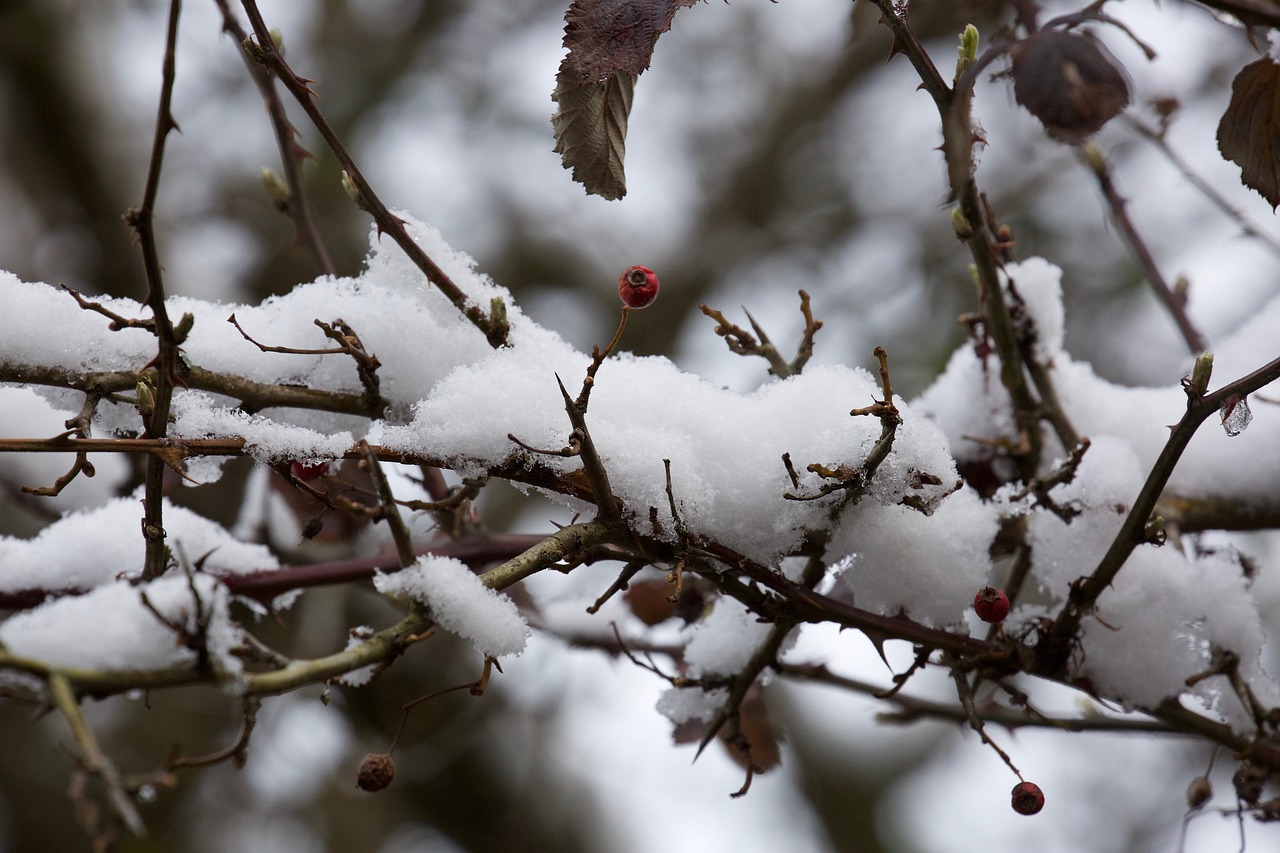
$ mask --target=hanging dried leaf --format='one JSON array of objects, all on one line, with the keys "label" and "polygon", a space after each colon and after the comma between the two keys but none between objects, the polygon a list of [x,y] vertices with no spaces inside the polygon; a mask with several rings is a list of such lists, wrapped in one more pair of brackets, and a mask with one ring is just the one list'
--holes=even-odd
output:
[{"label": "hanging dried leaf", "polygon": [[617,73],[638,75],[648,68],[655,42],[660,34],[670,29],[674,14],[679,8],[693,5],[698,0],[574,0],[566,14],[564,44],[569,50],[569,64],[582,83],[601,82]]},{"label": "hanging dried leaf", "polygon": [[587,191],[611,200],[626,195],[624,165],[626,131],[636,77],[648,68],[658,35],[668,30],[677,9],[693,5],[698,0],[574,0],[566,13],[564,44],[569,51],[558,72],[553,97],[559,107],[552,119],[556,142],[554,150],[562,155],[562,162]]},{"label": "hanging dried leaf", "polygon": [[1244,67],[1233,80],[1231,100],[1220,122],[1217,133],[1218,146],[1223,157],[1241,167],[1243,184],[1259,193],[1275,208],[1280,204],[1280,112],[1275,101],[1280,94],[1280,65],[1265,57]]},{"label": "hanging dried leaf", "polygon": [[601,81],[583,83],[566,56],[558,72],[553,97],[559,108],[552,118],[555,140],[554,151],[561,154],[564,167],[572,170],[573,179],[583,184],[586,191],[611,200],[623,197],[626,192],[624,165],[626,132],[636,76],[625,72],[616,73]]},{"label": "hanging dried leaf", "polygon": [[1124,74],[1108,57],[1101,46],[1088,36],[1057,31],[1042,31],[1029,36],[1010,48],[1015,99],[1041,122],[1050,136],[1067,144],[1080,144],[1126,107],[1130,101],[1129,87]]}]

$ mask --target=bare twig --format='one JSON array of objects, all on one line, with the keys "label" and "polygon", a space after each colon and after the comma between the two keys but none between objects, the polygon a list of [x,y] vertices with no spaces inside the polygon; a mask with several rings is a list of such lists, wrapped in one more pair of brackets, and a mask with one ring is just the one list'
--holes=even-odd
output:
[{"label": "bare twig", "polygon": [[713,332],[723,338],[731,352],[744,356],[755,355],[765,359],[770,365],[768,373],[781,378],[800,374],[812,355],[815,335],[822,327],[822,321],[814,318],[811,307],[809,293],[800,289],[801,309],[805,324],[796,355],[790,362],[785,361],[762,327],[749,312],[744,309],[754,335],[726,318],[723,313],[704,304],[699,306],[702,313],[718,323]]},{"label": "bare twig", "polygon": [[[264,105],[275,133],[287,185],[288,197],[281,209],[294,221],[297,237],[321,272],[336,276],[337,270],[329,256],[314,218],[302,173],[302,161],[312,156],[298,141],[298,132],[289,120],[283,103],[276,89],[272,78],[262,65],[245,55],[245,65],[263,97]],[[249,36],[230,11],[227,0],[214,0],[223,15],[224,29],[239,43],[243,43]]]},{"label": "bare twig", "polygon": [[135,806],[123,786],[119,773],[107,755],[103,752],[83,715],[69,678],[62,672],[50,672],[46,678],[51,697],[59,711],[67,721],[81,753],[81,760],[86,770],[102,780],[112,807],[131,832],[137,837],[146,836],[146,828]]},{"label": "bare twig", "polygon": [[417,559],[413,546],[411,534],[400,513],[390,485],[378,459],[367,442],[363,440],[358,445],[365,456],[363,460],[376,487],[381,501],[381,514],[388,524],[397,552],[401,567],[407,567],[413,564]]},{"label": "bare twig", "polygon": [[1206,339],[1192,323],[1186,312],[1186,295],[1170,287],[1161,273],[1153,255],[1128,215],[1125,200],[1116,188],[1109,164],[1100,149],[1089,143],[1077,154],[1096,177],[1103,197],[1111,211],[1112,217],[1123,234],[1131,250],[1145,271],[1147,280],[1159,300],[1173,318],[1188,348],[1194,356],[1209,348]]},{"label": "bare twig", "polygon": [[257,40],[256,45],[246,41],[242,45],[252,59],[263,63],[291,93],[308,116],[342,166],[346,177],[354,187],[358,204],[372,216],[382,232],[388,234],[441,293],[484,334],[492,347],[506,346],[509,328],[501,300],[495,300],[488,314],[473,302],[409,235],[402,221],[390,213],[366,179],[316,103],[314,93],[307,85],[308,81],[294,72],[277,48],[255,0],[241,0]]},{"label": "bare twig", "polygon": [[1081,621],[1111,584],[1134,549],[1147,539],[1148,522],[1165,486],[1184,450],[1202,423],[1217,412],[1229,397],[1241,398],[1280,378],[1280,357],[1247,375],[1209,394],[1189,393],[1187,411],[1171,433],[1115,539],[1093,572],[1073,584],[1063,609],[1040,642],[1038,669],[1040,673],[1060,674],[1067,661]]},{"label": "bare twig", "polygon": [[[182,368],[178,353],[179,341],[167,312],[164,289],[153,224],[154,210],[163,164],[166,139],[170,131],[179,128],[171,112],[172,91],[176,77],[176,41],[182,0],[171,0],[162,73],[162,84],[151,152],[142,203],[126,213],[125,220],[136,232],[141,250],[148,288],[147,304],[152,310],[154,321],[152,330],[158,338],[157,371],[153,405],[146,422],[148,436],[159,438],[166,434],[174,385]],[[163,481],[165,466],[159,458],[151,457],[147,462],[142,529],[146,545],[145,579],[158,577],[166,571],[168,561],[163,523]]]}]

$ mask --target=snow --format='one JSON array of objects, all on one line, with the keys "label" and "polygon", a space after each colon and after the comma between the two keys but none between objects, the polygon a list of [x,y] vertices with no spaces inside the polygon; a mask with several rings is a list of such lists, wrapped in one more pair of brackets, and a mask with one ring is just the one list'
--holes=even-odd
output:
[{"label": "snow", "polygon": [[[601,365],[585,419],[628,521],[640,532],[677,543],[665,471],[685,535],[710,539],[779,572],[815,530],[830,535],[824,559],[860,607],[963,633],[973,593],[994,579],[989,551],[1004,516],[1026,514],[1037,601],[1014,610],[1011,629],[1055,610],[1075,580],[1094,570],[1187,402],[1181,386],[1127,388],[1104,380],[1065,350],[1061,271],[1035,258],[1008,266],[1005,282],[1016,322],[1047,369],[1076,428],[1092,442],[1072,480],[1049,492],[1054,504],[1075,514],[1069,521],[1031,500],[984,500],[959,480],[958,463],[987,459],[1016,442],[1009,402],[990,358],[984,363],[967,343],[953,354],[941,376],[915,400],[893,399],[901,417],[891,450],[854,501],[843,490],[808,501],[832,482],[807,468],[811,465],[854,475],[883,434],[879,418],[849,414],[880,398],[880,382],[863,368],[815,362],[802,374],[743,392],[715,385],[664,358],[618,352]],[[348,322],[379,361],[386,421],[283,407],[247,414],[232,399],[197,389],[176,389],[170,435],[182,439],[241,437],[259,462],[332,460],[345,454],[362,438],[473,477],[524,453],[509,435],[535,448],[563,448],[571,430],[557,378],[576,397],[590,358],[555,334],[532,323],[505,292],[444,244],[437,231],[406,218],[411,231],[478,305],[501,297],[511,320],[511,345],[495,350],[388,240],[373,234],[367,269],[355,278],[323,278],[254,307],[174,299],[171,311],[196,318],[182,352],[191,365],[260,382],[362,393],[354,363],[344,354],[263,353],[225,321],[233,311],[247,333],[267,344],[306,350],[333,349],[312,320]],[[0,639],[10,652],[60,666],[119,670],[195,665],[190,637],[206,630],[205,647],[220,670],[236,673],[240,629],[227,611],[228,593],[218,577],[276,567],[274,556],[186,509],[165,504],[169,543],[201,568],[190,582],[182,572],[136,586],[144,555],[137,495],[68,514],[30,539],[0,539],[0,590],[84,591],[15,615],[0,625]],[[1220,551],[1202,553],[1171,544],[1140,546],[1085,623],[1076,673],[1128,707],[1149,708],[1172,696],[1192,695],[1210,711],[1243,731],[1253,723],[1223,677],[1186,681],[1208,669],[1223,649],[1238,655],[1241,675],[1264,702],[1280,702],[1280,690],[1260,662],[1265,634],[1256,601],[1237,561]],[[81,371],[136,371],[150,359],[151,337],[138,329],[108,332],[105,320],[53,289],[0,275],[0,295],[26,323],[65,323],[85,346],[68,347],[62,337],[21,334],[0,342],[0,362]],[[405,570],[376,576],[376,589],[422,602],[439,625],[493,657],[521,654],[531,633],[518,608],[455,559],[425,556]],[[1218,426],[1199,431],[1169,483],[1179,496],[1269,497],[1280,472],[1277,406],[1258,405],[1249,431],[1231,438]],[[730,677],[741,670],[770,630],[737,602],[723,597],[681,638],[688,677]],[[1278,299],[1221,343],[1212,390],[1269,359]],[[674,722],[708,719],[722,707],[725,690],[668,688],[657,709]],[[96,433],[137,434],[139,418],[127,403],[103,403],[93,424]],[[538,462],[564,474],[580,469],[581,459],[541,454]],[[196,459],[189,469],[202,482],[217,478],[220,463]],[[77,394],[45,390],[48,403],[78,411]],[[1041,473],[1061,465],[1067,450],[1050,440]],[[126,317],[146,314],[138,304],[112,299],[103,303]],[[364,685],[372,669],[345,675],[347,685]],[[165,624],[141,602],[143,595],[181,631]],[[574,499],[550,495],[573,512],[585,508]],[[792,483],[782,456],[789,453],[800,483]],[[246,533],[255,514],[247,509],[237,531]]]},{"label": "snow", "polygon": [[[102,506],[70,513],[48,526],[31,539],[0,536],[0,592],[42,589],[50,592],[87,590],[123,579],[136,580],[142,573],[146,546],[140,532],[143,512],[140,496],[113,499]],[[275,556],[263,546],[237,540],[221,526],[187,509],[166,502],[162,510],[168,546],[179,550],[188,561],[199,564],[200,573],[221,577],[273,569],[279,565]]]},{"label": "snow", "polygon": [[189,578],[179,571],[138,587],[127,581],[111,582],[83,595],[53,599],[33,609],[13,615],[0,624],[0,643],[8,652],[55,667],[116,671],[190,667],[199,660],[199,653],[187,642],[201,642],[215,668],[234,674],[241,670],[241,661],[230,652],[241,643],[242,632],[228,612],[229,595],[225,586],[209,575],[197,574]]},{"label": "snow", "polygon": [[[716,386],[663,358],[616,353],[601,366],[585,418],[614,490],[638,531],[675,542],[664,463],[669,460],[672,495],[687,536],[707,537],[777,571],[816,529],[830,533],[826,556],[862,607],[962,632],[973,593],[992,579],[989,550],[1003,514],[1028,513],[1036,585],[1054,602],[1097,564],[1186,402],[1181,387],[1124,388],[1100,379],[1065,350],[1060,270],[1042,258],[1008,266],[1005,282],[1018,325],[1030,336],[1078,430],[1093,441],[1072,482],[1053,489],[1052,500],[1079,513],[1069,524],[1043,507],[984,500],[959,484],[956,459],[982,458],[1014,437],[1007,396],[991,369],[965,344],[917,401],[893,400],[901,415],[891,451],[854,502],[842,490],[810,501],[829,481],[806,468],[812,464],[853,476],[882,434],[878,418],[849,414],[879,398],[880,381],[862,369],[814,362],[803,374],[741,392]],[[388,449],[448,465],[464,476],[478,475],[522,452],[508,435],[536,448],[563,448],[571,431],[557,377],[575,397],[590,358],[525,317],[506,291],[475,270],[474,261],[446,246],[437,231],[404,216],[410,231],[474,302],[503,298],[512,322],[511,345],[494,350],[389,240],[373,232],[367,268],[359,277],[321,279],[252,308],[175,298],[171,311],[196,317],[183,354],[192,364],[266,383],[305,384],[353,393],[362,391],[352,360],[346,355],[261,353],[225,320],[233,310],[246,332],[276,347],[333,349],[312,320],[346,321],[380,362],[381,391],[390,403],[386,422],[288,408],[247,414],[218,394],[178,388],[171,434],[185,438],[244,436],[251,456],[266,461],[337,459],[361,437],[374,436]],[[1259,622],[1246,584],[1203,582],[1222,560],[1168,548],[1141,548],[1102,603],[1101,618],[1120,631],[1086,626],[1087,674],[1126,702],[1145,707],[1178,693],[1216,645],[1236,651],[1261,687]],[[87,589],[139,574],[143,553],[136,497],[67,516],[33,539],[0,541],[0,575],[5,589]],[[423,601],[443,627],[471,640],[485,655],[518,654],[530,632],[512,601],[492,591],[458,561],[426,557],[407,570],[378,577],[377,588]],[[66,323],[95,346],[69,349],[49,335],[6,340],[0,359],[94,371],[137,370],[147,356],[145,331],[108,332],[103,317],[80,309],[63,293],[6,276],[0,286],[18,316]],[[1177,494],[1257,496],[1280,478],[1276,407],[1261,406],[1253,430],[1231,440],[1219,430],[1201,430],[1170,483]],[[735,602],[721,601],[686,639],[690,672],[727,675],[739,670],[768,630]],[[167,507],[166,522],[172,540],[211,575],[274,567],[267,552],[182,509]],[[1270,345],[1270,306],[1223,344],[1217,380],[1255,364]],[[1160,577],[1163,607],[1142,611],[1147,576]],[[582,466],[578,459],[541,455],[539,462],[565,474]],[[1152,632],[1183,639],[1158,650],[1133,638]],[[102,417],[104,428],[130,420],[122,404]],[[124,300],[111,300],[110,309],[129,317],[146,312]],[[781,460],[785,452],[800,476],[796,487]],[[1233,627],[1223,634],[1208,616],[1217,612]],[[1217,708],[1221,697],[1209,686],[1200,692]],[[574,511],[583,509],[575,500],[550,495]]]},{"label": "snow", "polygon": [[904,614],[919,622],[936,627],[966,631],[964,615],[969,610],[975,592],[988,584],[992,567],[988,551],[999,526],[996,513],[967,488],[947,498],[930,517],[903,506],[867,506],[852,515],[850,523],[834,539],[828,553],[849,554],[842,577],[853,592],[855,605],[888,615]]},{"label": "snow", "polygon": [[436,556],[424,556],[408,567],[392,573],[380,573],[375,576],[375,588],[387,594],[403,594],[428,607],[433,620],[445,630],[471,641],[475,648],[487,657],[520,655],[531,632],[514,603],[506,596],[488,587],[461,561],[453,558]]},{"label": "snow", "polygon": [[1001,279],[1011,303],[1021,309],[1015,322],[1033,343],[1033,352],[1042,363],[1049,364],[1063,348],[1065,329],[1065,316],[1062,301],[1061,270],[1042,258],[1031,258],[1023,262],[1008,264],[1002,271]]},{"label": "snow", "polygon": [[720,598],[708,616],[696,625],[686,646],[684,660],[689,667],[691,676],[714,675],[731,676],[744,668],[759,645],[766,639],[772,626],[766,622],[762,622],[741,603],[733,599]]}]

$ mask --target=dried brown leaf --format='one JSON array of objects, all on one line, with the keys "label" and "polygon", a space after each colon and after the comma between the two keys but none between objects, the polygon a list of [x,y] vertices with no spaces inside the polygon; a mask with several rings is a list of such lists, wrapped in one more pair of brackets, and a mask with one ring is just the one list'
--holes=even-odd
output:
[{"label": "dried brown leaf", "polygon": [[1280,203],[1280,106],[1276,103],[1280,94],[1280,65],[1265,57],[1243,67],[1233,81],[1231,99],[1218,127],[1217,136],[1219,149],[1224,158],[1240,166],[1242,183],[1262,195],[1275,209]]},{"label": "dried brown leaf", "polygon": [[636,74],[618,72],[601,81],[583,83],[566,56],[558,72],[553,97],[559,108],[552,118],[556,152],[561,154],[563,166],[572,170],[573,179],[583,184],[586,191],[612,200],[623,197],[626,192],[624,165],[626,133]]},{"label": "dried brown leaf", "polygon": [[568,63],[582,84],[605,81],[615,74],[638,75],[648,68],[656,38],[670,28],[674,14],[679,8],[693,5],[698,0],[574,0],[566,14],[564,44],[569,50]]},{"label": "dried brown leaf", "polygon": [[1130,99],[1128,83],[1123,72],[1112,62],[1099,44],[1087,36],[1057,31],[1042,31],[1033,34],[1014,45],[1011,51],[1015,99],[1038,119],[1051,137],[1070,144],[1080,144],[1126,107]]}]

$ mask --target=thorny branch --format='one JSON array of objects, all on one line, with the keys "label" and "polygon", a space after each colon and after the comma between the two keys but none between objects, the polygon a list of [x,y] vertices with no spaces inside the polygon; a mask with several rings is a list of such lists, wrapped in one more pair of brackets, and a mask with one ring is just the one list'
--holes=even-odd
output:
[{"label": "thorny branch", "polygon": [[[1280,769],[1280,747],[1251,741],[1171,701],[1152,711],[1156,720],[1052,720],[1028,711],[978,706],[970,681],[1029,671],[1058,682],[1070,680],[1066,667],[1080,626],[1134,548],[1147,539],[1153,512],[1179,456],[1200,424],[1232,397],[1242,398],[1280,377],[1280,359],[1213,393],[1194,394],[1111,548],[1092,574],[1075,585],[1065,607],[1035,648],[1002,633],[985,641],[870,612],[814,591],[824,572],[821,535],[805,543],[808,566],[797,582],[683,526],[667,469],[667,493],[679,540],[638,534],[610,487],[607,469],[593,443],[584,418],[597,371],[616,345],[627,320],[625,308],[618,331],[603,352],[597,348],[578,399],[559,384],[573,433],[564,451],[525,451],[581,457],[584,470],[567,476],[524,458],[491,468],[485,475],[535,485],[596,504],[598,517],[545,536],[467,537],[415,547],[378,461],[391,460],[439,468],[461,460],[425,459],[363,443],[344,454],[368,466],[396,545],[396,557],[302,566],[224,581],[231,593],[264,601],[306,586],[367,578],[374,570],[410,565],[419,551],[450,554],[480,565],[503,560],[480,577],[491,589],[504,589],[548,568],[567,569],[602,558],[624,562],[624,570],[594,605],[595,610],[645,566],[670,563],[677,585],[683,571],[694,571],[774,624],[744,670],[727,680],[729,695],[698,750],[725,727],[734,728],[744,698],[764,670],[868,692],[863,685],[817,668],[787,664],[777,659],[785,636],[799,624],[822,621],[861,630],[875,641],[893,637],[916,645],[916,669],[927,666],[937,650],[956,681],[959,705],[943,705],[901,696],[902,681],[882,698],[899,706],[898,721],[928,715],[969,722],[986,741],[983,722],[1085,729],[1194,733],[1247,753],[1254,762]],[[0,451],[74,452],[76,463],[48,492],[54,493],[80,472],[91,477],[90,451],[147,454],[147,576],[154,577],[167,568],[157,476],[192,455],[243,455],[246,443],[238,439],[186,441],[166,438],[169,402],[176,383],[235,395],[247,411],[281,405],[378,416],[386,405],[378,395],[377,360],[346,325],[317,323],[338,348],[356,360],[366,394],[357,397],[221,377],[183,364],[177,355],[187,328],[168,319],[152,223],[167,131],[177,127],[170,112],[179,1],[172,0],[161,99],[143,204],[128,215],[142,245],[152,320],[126,319],[72,292],[81,307],[107,316],[115,328],[146,328],[160,344],[155,365],[143,371],[78,376],[28,371],[26,380],[84,390],[84,409],[52,439],[0,441]],[[908,27],[903,6],[876,0],[894,37],[894,51],[907,55],[942,115],[952,192],[960,207],[955,230],[973,254],[982,304],[1027,449],[1017,459],[1029,493],[1047,505],[1050,488],[1073,477],[1088,441],[1078,439],[1057,402],[1046,365],[1037,364],[1011,321],[998,276],[1009,250],[973,177],[966,88],[948,86]],[[370,634],[352,648],[310,660],[291,660],[260,645],[242,652],[269,667],[235,682],[209,668],[116,672],[59,669],[0,650],[0,667],[40,676],[73,730],[86,770],[101,778],[121,819],[140,834],[142,825],[122,781],[85,725],[77,694],[105,695],[132,689],[206,683],[236,688],[244,695],[244,725],[238,741],[207,756],[170,758],[168,769],[244,758],[260,697],[331,679],[365,666],[384,666],[431,634],[430,616],[417,606],[393,626]],[[505,307],[495,300],[488,315],[468,300],[411,239],[378,199],[320,114],[306,81],[290,70],[252,0],[243,0],[257,39],[254,45],[220,0],[228,30],[241,41],[276,128],[291,192],[287,207],[318,265],[329,265],[302,194],[301,149],[273,91],[275,76],[295,95],[345,168],[357,202],[406,250],[433,283],[498,347],[506,341]],[[884,399],[850,414],[880,417],[883,433],[860,470],[853,472],[810,466],[852,501],[891,451],[900,416],[893,402],[885,352],[877,347]],[[812,354],[814,334],[821,326],[800,291],[805,332],[794,360],[786,363],[750,313],[751,333],[704,306],[733,351],[763,356],[778,377],[799,373]],[[93,439],[88,426],[100,401],[121,402],[130,388],[141,398],[146,388],[146,437],[138,439]],[[1038,479],[1040,422],[1047,421],[1073,455],[1060,469]],[[1204,677],[1226,677],[1262,724],[1262,709],[1225,656]],[[450,509],[475,497],[469,486],[422,509]],[[483,693],[493,661],[486,658],[480,679],[454,688]],[[204,643],[155,611],[185,642]],[[1029,549],[1021,540],[1014,567],[1029,565]],[[1225,2],[1204,5],[1246,8],[1248,3]],[[256,344],[265,352],[301,352]],[[784,456],[794,485],[800,480]]]},{"label": "thorny branch", "polygon": [[822,321],[814,318],[808,292],[799,290],[801,311],[805,324],[796,355],[791,361],[787,362],[752,315],[744,309],[755,335],[730,321],[721,312],[702,303],[699,307],[702,313],[718,323],[713,332],[723,338],[730,351],[742,356],[755,355],[764,358],[769,364],[769,373],[779,378],[800,374],[812,356],[815,336],[822,327]]},{"label": "thorny branch", "polygon": [[377,195],[316,103],[315,94],[308,86],[309,81],[295,73],[281,54],[254,0],[241,0],[252,27],[257,42],[244,41],[242,46],[252,61],[260,62],[277,77],[303,109],[334,155],[342,165],[345,177],[354,189],[356,203],[373,217],[381,231],[389,235],[441,293],[484,334],[492,347],[506,345],[509,328],[501,299],[495,298],[488,314],[473,302],[409,235],[402,221],[391,213]]},{"label": "thorny branch", "polygon": [[1163,276],[1155,259],[1127,212],[1127,203],[1116,187],[1109,164],[1100,150],[1091,143],[1077,153],[1088,166],[1096,178],[1102,195],[1110,210],[1113,218],[1142,267],[1155,295],[1173,318],[1190,352],[1195,356],[1208,348],[1208,343],[1200,331],[1194,326],[1186,312],[1186,293],[1170,286]]},{"label": "thorny branch", "polygon": [[[298,132],[289,119],[272,77],[263,66],[246,54],[245,65],[259,90],[276,136],[286,183],[281,192],[269,185],[275,175],[264,169],[264,183],[269,194],[280,197],[272,200],[295,224],[297,237],[321,272],[336,276],[337,270],[329,256],[314,217],[302,172],[303,160],[313,157],[298,141]],[[230,10],[227,0],[215,0],[223,18],[224,28],[241,45],[248,39],[248,35]]]},{"label": "thorny branch", "polygon": [[[171,0],[162,73],[162,84],[149,166],[141,205],[126,212],[126,221],[136,232],[141,250],[148,288],[147,305],[151,308],[154,320],[153,329],[158,341],[152,410],[144,413],[148,436],[160,438],[166,435],[174,384],[180,380],[181,363],[178,357],[179,339],[168,315],[153,222],[167,135],[178,127],[171,111],[172,94],[176,75],[176,43],[181,0]],[[150,457],[147,463],[142,528],[146,545],[146,566],[143,578],[157,578],[167,570],[168,559],[163,522],[163,482],[165,466],[161,459]]]}]

